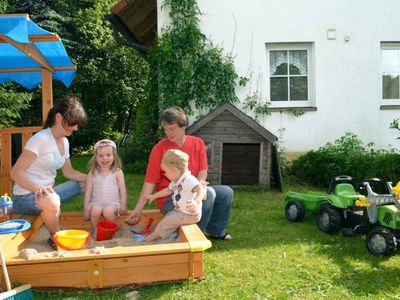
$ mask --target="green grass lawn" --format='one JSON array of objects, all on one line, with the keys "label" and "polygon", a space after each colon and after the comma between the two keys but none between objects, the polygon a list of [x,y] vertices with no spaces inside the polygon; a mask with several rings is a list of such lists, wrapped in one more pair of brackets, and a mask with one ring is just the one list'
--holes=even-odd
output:
[{"label": "green grass lawn", "polygon": [[[195,283],[186,282],[138,287],[135,290],[140,299],[400,299],[400,253],[387,259],[376,257],[369,254],[365,246],[364,236],[346,237],[339,235],[330,236],[319,231],[312,215],[308,214],[302,223],[292,223],[286,220],[284,213],[283,193],[273,191],[268,191],[258,188],[235,188],[235,198],[228,230],[233,236],[232,241],[212,241],[213,247],[205,251],[204,264],[205,279]],[[70,297],[77,299],[125,299],[126,295],[132,295],[133,287],[115,290],[96,291],[36,293],[37,299],[62,299]],[[129,209],[133,208],[144,177],[126,173],[126,178],[129,194]],[[75,210],[82,207],[82,199],[78,198],[61,208],[65,210]],[[84,158],[73,161],[74,166],[85,169]],[[298,191],[307,191],[304,186],[293,185],[285,188]]]}]

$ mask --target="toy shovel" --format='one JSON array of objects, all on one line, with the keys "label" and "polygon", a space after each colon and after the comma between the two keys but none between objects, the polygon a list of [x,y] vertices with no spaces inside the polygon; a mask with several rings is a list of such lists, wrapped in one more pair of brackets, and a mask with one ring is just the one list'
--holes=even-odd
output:
[{"label": "toy shovel", "polygon": [[149,235],[150,233],[150,227],[152,223],[154,220],[153,218],[149,218],[147,221],[146,225],[145,226],[142,230],[139,231],[139,234],[145,235]]}]

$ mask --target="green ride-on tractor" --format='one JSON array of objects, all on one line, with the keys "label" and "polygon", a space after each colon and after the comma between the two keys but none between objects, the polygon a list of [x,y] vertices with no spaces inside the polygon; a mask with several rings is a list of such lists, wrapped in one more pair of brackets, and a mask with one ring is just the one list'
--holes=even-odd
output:
[{"label": "green ride-on tractor", "polygon": [[[357,233],[366,233],[366,245],[369,252],[374,255],[381,256],[391,256],[400,243],[400,204],[399,200],[400,190],[400,181],[394,188],[389,181],[387,184],[389,194],[378,194],[374,192],[371,186],[376,187],[380,179],[373,179],[363,183],[362,188],[357,188],[352,177],[345,175],[333,177],[329,186],[327,194],[319,192],[310,191],[306,193],[300,193],[291,191],[286,194],[284,200],[287,202],[285,206],[285,215],[288,220],[294,222],[299,222],[303,220],[306,212],[316,213],[316,221],[318,226],[321,231],[329,234],[334,234],[341,230],[345,236],[351,236]],[[365,191],[366,195],[361,194],[361,191]]]}]

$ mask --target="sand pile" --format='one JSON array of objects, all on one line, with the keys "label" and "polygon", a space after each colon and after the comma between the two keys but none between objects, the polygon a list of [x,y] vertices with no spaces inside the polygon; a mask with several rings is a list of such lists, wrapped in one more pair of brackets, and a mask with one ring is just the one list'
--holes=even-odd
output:
[{"label": "sand pile", "polygon": [[[79,228],[79,229],[87,231],[91,233],[91,239],[87,248],[91,253],[107,253],[107,248],[111,248],[121,246],[133,246],[149,244],[172,243],[177,242],[178,239],[168,239],[160,241],[144,243],[136,241],[133,234],[130,230],[132,229],[137,231],[141,230],[143,226],[132,227],[124,224],[122,224],[116,232],[111,240],[96,241],[96,237],[92,237],[92,230],[89,228]],[[49,245],[47,241],[49,238],[49,233],[46,228],[42,225],[35,240],[31,242],[20,252],[19,257],[27,259],[34,259],[48,257],[64,257],[70,256],[72,251],[56,251]],[[78,228],[68,228],[63,227],[64,230],[71,229],[78,229]]]}]

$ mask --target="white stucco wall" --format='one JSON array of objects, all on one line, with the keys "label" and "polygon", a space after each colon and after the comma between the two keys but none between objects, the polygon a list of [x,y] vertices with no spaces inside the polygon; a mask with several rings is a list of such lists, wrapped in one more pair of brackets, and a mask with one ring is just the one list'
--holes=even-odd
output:
[{"label": "white stucco wall", "polygon": [[[386,41],[400,41],[400,1],[395,0],[249,0],[198,0],[199,7],[203,14],[201,18],[201,29],[213,42],[235,57],[235,65],[239,76],[253,77],[251,81],[246,87],[237,87],[237,94],[242,101],[250,92],[259,91],[263,99],[268,100],[267,82],[267,57],[265,43],[306,42],[314,44],[314,65],[315,83],[314,87],[316,111],[305,112],[301,117],[295,117],[288,113],[275,112],[259,120],[264,127],[282,139],[285,150],[289,152],[315,149],[342,136],[346,132],[353,132],[366,143],[373,142],[380,148],[394,147],[400,149],[397,131],[389,128],[391,121],[400,116],[400,110],[381,110],[381,68],[380,43]],[[161,10],[159,4],[159,27],[167,21],[166,12]],[[327,40],[327,29],[336,29],[336,40]],[[280,128],[284,128],[283,135],[280,134]],[[346,35],[351,40],[345,41]]]}]

